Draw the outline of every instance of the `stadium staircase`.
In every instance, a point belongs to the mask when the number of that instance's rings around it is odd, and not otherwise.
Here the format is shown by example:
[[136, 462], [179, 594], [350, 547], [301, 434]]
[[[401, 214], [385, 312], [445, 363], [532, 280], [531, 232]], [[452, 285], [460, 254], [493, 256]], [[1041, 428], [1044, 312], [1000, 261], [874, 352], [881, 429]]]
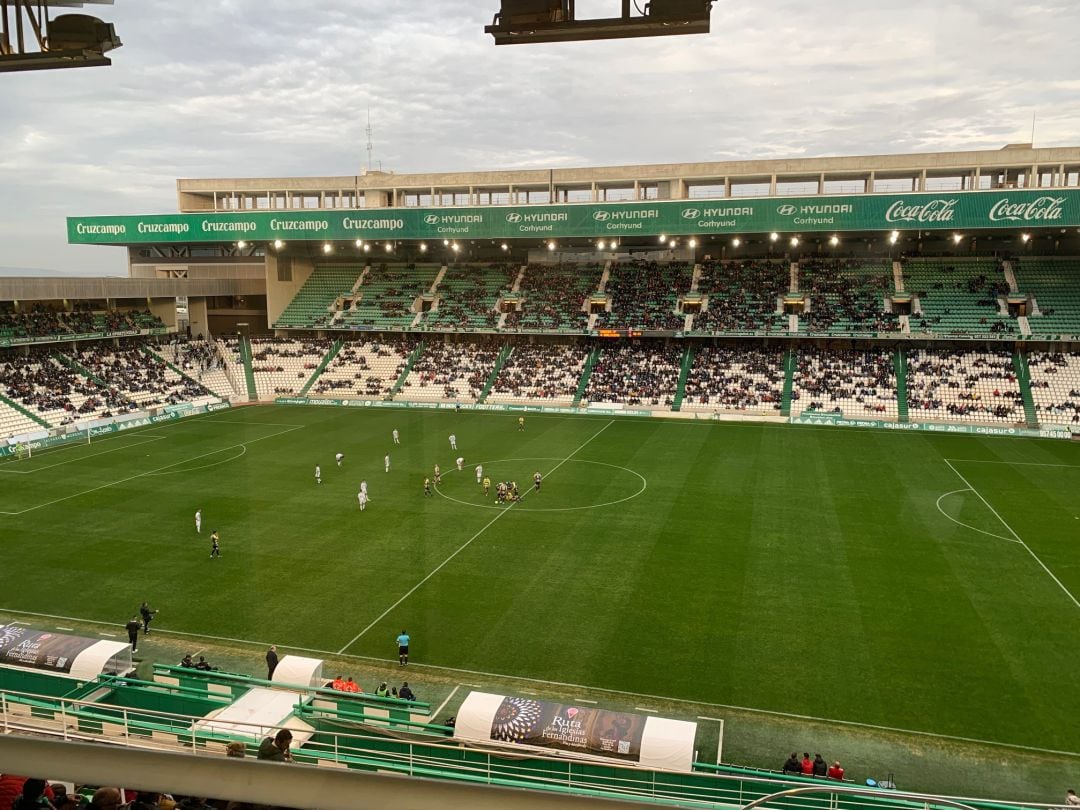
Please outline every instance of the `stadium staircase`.
[[898, 416], [898, 422], [907, 423], [909, 419], [906, 377], [907, 365], [906, 351], [902, 348], [896, 348], [894, 355], [894, 361], [896, 384]]
[[387, 398], [391, 399], [397, 395], [403, 387], [412, 367], [421, 355], [425, 347], [425, 341], [421, 340], [413, 351], [408, 357], [400, 375], [393, 386]]
[[701, 263], [697, 263], [694, 265], [690, 290], [692, 292], [698, 292], [698, 288], [702, 272], [702, 267]]
[[797, 262], [791, 262], [789, 273], [789, 291], [793, 293], [799, 292], [799, 266]]
[[693, 344], [688, 344], [684, 353], [681, 366], [676, 390], [671, 409], [673, 411], [680, 411], [685, 394], [686, 383], [693, 363], [694, 353], [694, 349]]
[[335, 341], [312, 374], [300, 390], [298, 396], [302, 397], [307, 395], [308, 391], [317, 380], [327, 366], [339, 353], [343, 345], [343, 341], [339, 339]]
[[254, 402], [258, 401], [258, 396], [253, 369], [251, 349], [250, 343], [246, 336], [240, 336], [238, 342], [238, 347], [244, 366], [246, 384], [249, 401]]
[[477, 404], [481, 404], [485, 402], [487, 397], [490, 392], [501, 369], [512, 352], [512, 345], [508, 343], [503, 346], [498, 355], [493, 368], [477, 400]]
[[893, 261], [892, 264], [893, 277], [895, 290], [898, 292], [905, 292], [902, 267], [902, 263], [899, 261]]
[[51, 427], [48, 422], [29, 411], [21, 405], [1, 394], [0, 395], [0, 401], [8, 407], [45, 428]]
[[1027, 426], [1031, 428], [1038, 428], [1038, 421], [1032, 392], [1030, 371], [1024, 354], [1018, 349], [1014, 351], [1013, 362], [1022, 399]]
[[152, 358], [159, 361], [172, 371], [191, 383], [206, 391], [207, 393], [216, 397], [217, 395], [205, 385], [188, 374], [149, 347], [145, 345], [141, 347], [143, 352]]
[[72, 358], [60, 352], [56, 352], [52, 355], [57, 361], [66, 366], [80, 375], [90, 380], [96, 384], [104, 388], [108, 387], [104, 380], [92, 373], [87, 369]]
[[579, 406], [587, 388], [590, 376], [599, 356], [600, 350], [599, 345], [592, 348], [584, 366], [574, 398], [572, 403], [575, 407]]
[[1015, 274], [1011, 262], [1005, 259], [1002, 263], [1002, 268], [1004, 276], [1009, 285], [1009, 289], [1010, 293], [1015, 294], [1019, 292], [1019, 288]]
[[790, 418], [791, 412], [792, 395], [794, 380], [794, 375], [797, 365], [797, 358], [795, 350], [790, 348], [785, 351], [784, 362], [784, 381], [781, 404], [781, 416]]

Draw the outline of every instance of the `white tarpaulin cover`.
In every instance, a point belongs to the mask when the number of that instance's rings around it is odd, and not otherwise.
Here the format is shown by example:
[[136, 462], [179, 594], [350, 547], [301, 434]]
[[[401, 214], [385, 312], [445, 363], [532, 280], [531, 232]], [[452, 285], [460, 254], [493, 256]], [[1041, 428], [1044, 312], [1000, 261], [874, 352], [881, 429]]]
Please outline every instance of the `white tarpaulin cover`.
[[323, 660], [293, 655], [287, 655], [281, 658], [273, 674], [273, 682], [285, 685], [296, 685], [316, 687], [322, 687], [325, 682], [322, 673]]
[[455, 738], [470, 742], [489, 745], [498, 744], [528, 747], [551, 755], [566, 752], [576, 756], [611, 761], [652, 769], [688, 772], [692, 770], [697, 723], [650, 716], [605, 710], [590, 706], [558, 703], [472, 691], [466, 698], [456, 717]]
[[294, 740], [298, 746], [310, 737], [313, 729], [310, 725], [294, 717], [293, 712], [299, 699], [297, 693], [285, 690], [266, 688], [253, 688], [230, 705], [196, 723], [196, 728], [252, 738], [257, 741], [267, 736], [273, 736], [278, 729], [287, 727], [293, 731]]

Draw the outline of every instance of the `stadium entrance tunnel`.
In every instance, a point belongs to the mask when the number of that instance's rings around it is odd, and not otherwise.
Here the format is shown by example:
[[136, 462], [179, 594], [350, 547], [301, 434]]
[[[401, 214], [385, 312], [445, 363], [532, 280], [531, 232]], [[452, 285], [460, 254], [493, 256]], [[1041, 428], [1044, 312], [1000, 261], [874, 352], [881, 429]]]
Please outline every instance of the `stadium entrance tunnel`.
[[[605, 462], [576, 459], [530, 457], [478, 461], [466, 463], [460, 473], [456, 468], [443, 474], [443, 482], [434, 489], [443, 498], [463, 505], [494, 510], [509, 509], [526, 512], [556, 512], [607, 508], [641, 497], [647, 489], [647, 480], [639, 473], [629, 468]], [[496, 502], [496, 487], [499, 482], [516, 482], [519, 490], [519, 501]], [[476, 465], [483, 466], [482, 478], [490, 479], [490, 493], [485, 496], [481, 485], [476, 482]], [[542, 476], [540, 491], [534, 490], [534, 475], [538, 470]]]

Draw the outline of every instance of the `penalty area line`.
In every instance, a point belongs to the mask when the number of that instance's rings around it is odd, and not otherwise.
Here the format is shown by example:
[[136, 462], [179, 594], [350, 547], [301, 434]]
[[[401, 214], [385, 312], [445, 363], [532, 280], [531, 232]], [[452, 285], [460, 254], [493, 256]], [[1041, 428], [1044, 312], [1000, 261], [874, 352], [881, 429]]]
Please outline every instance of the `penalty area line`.
[[[523, 682], [564, 689], [578, 690], [585, 693], [600, 693], [701, 707], [717, 708], [754, 714], [910, 735], [1061, 756], [1080, 759], [1080, 752], [1067, 751], [903, 728], [765, 709], [635, 692], [604, 687], [555, 681], [525, 676], [496, 673], [432, 664], [413, 663], [405, 669], [431, 671]], [[267, 648], [273, 643], [288, 650], [326, 656], [336, 656], [386, 666], [393, 665], [395, 672], [400, 670], [393, 660], [370, 656], [335, 652], [280, 643], [171, 630], [154, 630], [155, 633], [234, 643]], [[115, 624], [91, 619], [17, 610], [0, 607], [0, 613], [56, 619], [101, 626], [115, 626]], [[483, 685], [463, 683], [474, 688], [490, 688]]]

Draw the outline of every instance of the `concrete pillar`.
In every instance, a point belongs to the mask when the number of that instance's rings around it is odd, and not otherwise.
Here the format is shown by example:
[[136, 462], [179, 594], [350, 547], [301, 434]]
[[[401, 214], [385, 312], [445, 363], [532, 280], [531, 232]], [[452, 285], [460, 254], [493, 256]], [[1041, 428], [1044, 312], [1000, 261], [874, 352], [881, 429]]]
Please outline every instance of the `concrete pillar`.
[[920, 173], [918, 183], [918, 191], [926, 191], [927, 172], [924, 168]]
[[819, 174], [817, 193], [819, 195], [823, 195], [825, 186], [825, 176], [824, 172]]
[[150, 312], [158, 317], [164, 322], [166, 327], [170, 329], [175, 329], [177, 324], [176, 309], [176, 298], [154, 298], [148, 300], [147, 304]]
[[776, 196], [777, 190], [777, 179], [774, 173], [770, 178], [769, 189], [769, 196]]
[[[598, 202], [598, 197], [599, 191], [597, 185], [594, 180], [591, 184], [591, 202]], [[603, 191], [603, 198], [606, 202], [606, 188]]]
[[207, 313], [207, 301], [205, 297], [188, 297], [188, 318], [192, 336], [197, 336], [201, 334], [204, 337], [210, 337]]
[[634, 200], [642, 200], [641, 185], [639, 180], [634, 180]]
[[865, 180], [864, 193], [873, 193], [876, 181], [876, 176], [874, 171], [871, 171]]
[[731, 182], [730, 177], [724, 177], [724, 196], [728, 198], [732, 197], [732, 186]]

